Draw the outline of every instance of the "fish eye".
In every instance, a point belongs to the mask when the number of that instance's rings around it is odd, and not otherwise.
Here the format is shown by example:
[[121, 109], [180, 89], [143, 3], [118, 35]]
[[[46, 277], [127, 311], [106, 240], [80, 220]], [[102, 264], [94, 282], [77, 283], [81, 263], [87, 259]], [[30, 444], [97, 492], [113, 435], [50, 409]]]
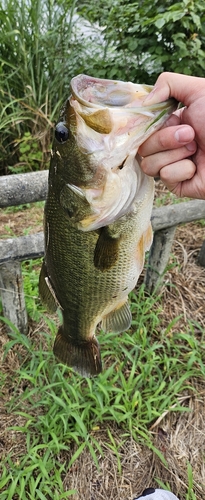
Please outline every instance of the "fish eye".
[[64, 122], [60, 122], [56, 125], [55, 132], [55, 138], [56, 138], [58, 142], [63, 143], [67, 141], [69, 137], [69, 131]]

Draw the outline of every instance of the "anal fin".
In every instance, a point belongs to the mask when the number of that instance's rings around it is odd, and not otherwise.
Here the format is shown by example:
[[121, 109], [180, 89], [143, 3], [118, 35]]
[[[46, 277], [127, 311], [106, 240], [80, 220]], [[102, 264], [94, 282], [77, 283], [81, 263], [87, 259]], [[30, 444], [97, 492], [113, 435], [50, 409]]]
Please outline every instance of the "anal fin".
[[68, 336], [64, 333], [63, 326], [61, 326], [58, 331], [54, 344], [53, 352], [57, 359], [64, 364], [72, 368], [77, 372], [84, 377], [89, 377], [94, 376], [98, 374], [102, 371], [102, 367], [100, 351], [99, 346], [97, 339], [93, 336], [90, 340], [79, 340], [74, 342], [72, 338]]
[[102, 323], [102, 329], [107, 332], [121, 333], [129, 328], [130, 328], [131, 323], [132, 319], [132, 315], [130, 309], [128, 301], [124, 302], [124, 303], [112, 311], [106, 316], [103, 318]]
[[43, 260], [42, 267], [40, 272], [39, 281], [39, 291], [40, 297], [42, 301], [46, 306], [49, 312], [52, 313], [56, 312], [58, 306], [60, 306], [60, 305], [57, 299], [54, 291], [49, 279], [45, 262]]
[[111, 268], [116, 262], [118, 258], [119, 248], [119, 237], [114, 237], [110, 236], [108, 229], [105, 227], [100, 230], [100, 234], [96, 244], [94, 255], [94, 264], [97, 269], [104, 271]]

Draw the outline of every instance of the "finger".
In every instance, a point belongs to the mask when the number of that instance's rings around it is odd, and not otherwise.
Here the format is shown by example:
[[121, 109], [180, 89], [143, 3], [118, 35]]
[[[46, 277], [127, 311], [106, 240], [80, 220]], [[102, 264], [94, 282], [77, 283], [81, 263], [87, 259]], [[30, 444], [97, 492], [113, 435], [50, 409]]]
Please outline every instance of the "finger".
[[162, 168], [166, 168], [167, 164], [169, 166], [186, 158], [187, 158], [196, 152], [196, 144], [193, 140], [193, 143], [191, 143], [187, 146], [192, 150], [188, 150], [186, 146], [177, 149], [173, 149], [168, 151], [157, 152], [156, 154], [151, 154], [150, 156], [142, 157], [141, 162], [141, 168], [146, 175], [154, 176], [158, 175]]
[[179, 183], [182, 182], [192, 179], [196, 171], [196, 166], [193, 162], [193, 161], [187, 158], [180, 161], [178, 161], [169, 165], [167, 165], [160, 170], [159, 174], [161, 179], [168, 188], [168, 189], [172, 191], [174, 186]]
[[178, 115], [179, 110], [177, 110], [169, 116], [167, 120], [163, 125], [161, 128], [165, 128], [171, 126], [175, 126], [180, 125], [181, 121], [179, 113]]
[[138, 152], [141, 156], [145, 156], [153, 154], [162, 151], [180, 148], [178, 147], [190, 143], [192, 143], [195, 135], [194, 129], [188, 125], [180, 125], [180, 127], [178, 126], [164, 127], [166, 128], [161, 129], [154, 134], [151, 135], [140, 147]]
[[173, 97], [187, 106], [191, 104], [195, 98], [197, 87], [200, 91], [203, 86], [204, 89], [204, 79], [181, 74], [168, 72], [164, 72], [158, 78], [152, 91], [146, 98], [143, 103], [143, 105], [150, 105], [167, 100], [168, 98]]

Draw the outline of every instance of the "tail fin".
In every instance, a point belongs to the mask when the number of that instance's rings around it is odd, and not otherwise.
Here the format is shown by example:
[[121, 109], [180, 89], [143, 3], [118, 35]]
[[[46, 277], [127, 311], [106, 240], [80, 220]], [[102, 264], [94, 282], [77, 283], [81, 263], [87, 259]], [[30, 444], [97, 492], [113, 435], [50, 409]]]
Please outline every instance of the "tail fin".
[[54, 344], [53, 352], [57, 359], [61, 362], [71, 367], [81, 375], [85, 377], [90, 377], [98, 374], [102, 371], [102, 367], [100, 351], [98, 341], [94, 336], [91, 340], [81, 340], [75, 343], [72, 338], [65, 335], [63, 331], [63, 326], [61, 326], [58, 331]]

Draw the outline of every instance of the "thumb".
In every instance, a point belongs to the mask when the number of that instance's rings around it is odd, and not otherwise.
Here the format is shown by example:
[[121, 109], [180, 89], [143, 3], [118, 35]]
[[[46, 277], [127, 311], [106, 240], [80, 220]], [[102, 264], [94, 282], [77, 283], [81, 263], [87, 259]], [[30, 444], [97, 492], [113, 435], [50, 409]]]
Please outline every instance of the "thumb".
[[145, 99], [143, 103], [144, 106], [149, 105], [155, 104], [166, 100], [170, 98], [170, 97], [174, 97], [177, 101], [182, 102], [185, 106], [189, 106], [196, 98], [196, 92], [204, 90], [205, 85], [204, 78], [200, 78], [176, 73], [166, 72], [160, 75], [155, 84], [152, 91], [150, 93]]

